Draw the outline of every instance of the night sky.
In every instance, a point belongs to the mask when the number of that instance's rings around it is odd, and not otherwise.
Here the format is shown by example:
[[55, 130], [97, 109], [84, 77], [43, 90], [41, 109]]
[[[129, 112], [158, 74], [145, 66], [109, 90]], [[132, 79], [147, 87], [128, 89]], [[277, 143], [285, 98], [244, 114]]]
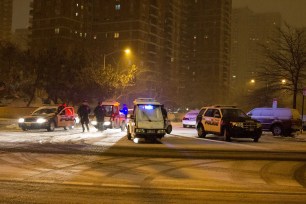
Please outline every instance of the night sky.
[[[272, 12], [276, 11], [281, 13], [283, 19], [291, 25], [298, 26], [306, 26], [306, 0], [232, 0], [233, 4], [233, 8], [244, 7], [248, 6], [252, 10], [255, 12]], [[14, 9], [13, 16], [13, 24], [12, 29], [14, 30], [17, 28], [25, 28], [28, 26], [28, 22], [29, 4], [30, 0], [14, 0], [13, 9]]]

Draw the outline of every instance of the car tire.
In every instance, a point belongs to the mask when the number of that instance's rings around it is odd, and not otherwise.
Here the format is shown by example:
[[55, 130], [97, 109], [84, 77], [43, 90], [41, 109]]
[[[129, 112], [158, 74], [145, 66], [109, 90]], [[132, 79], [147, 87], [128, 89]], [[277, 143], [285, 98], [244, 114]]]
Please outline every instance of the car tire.
[[25, 131], [29, 130], [25, 127], [20, 128], [24, 131]]
[[127, 128], [127, 136], [128, 140], [131, 140], [131, 134], [129, 129], [129, 125]]
[[203, 125], [199, 125], [197, 128], [198, 137], [203, 138], [206, 136], [206, 133], [204, 129]]
[[187, 125], [183, 124], [183, 128], [187, 128]]
[[172, 125], [168, 125], [168, 127], [166, 129], [166, 133], [169, 134], [172, 132]]
[[50, 132], [53, 132], [55, 129], [55, 123], [56, 122], [52, 121], [49, 123], [49, 127], [46, 129]]
[[275, 136], [279, 136], [283, 134], [283, 131], [281, 125], [276, 124], [276, 126], [275, 124], [272, 128], [272, 134]]
[[259, 137], [255, 137], [254, 139], [253, 137], [253, 142], [258, 142], [259, 141]]
[[224, 139], [225, 141], [230, 142], [231, 140], [231, 136], [229, 130], [226, 128], [225, 127], [223, 133]]

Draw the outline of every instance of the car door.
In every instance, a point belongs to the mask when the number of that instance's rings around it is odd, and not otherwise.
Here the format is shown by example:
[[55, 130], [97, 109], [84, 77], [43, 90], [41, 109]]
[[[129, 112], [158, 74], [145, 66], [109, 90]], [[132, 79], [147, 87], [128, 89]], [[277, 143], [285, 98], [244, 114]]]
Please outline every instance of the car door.
[[202, 123], [206, 132], [210, 132], [212, 131], [212, 127], [211, 123], [212, 125], [213, 117], [214, 109], [209, 108], [204, 114], [204, 116], [202, 120]]
[[221, 129], [221, 114], [219, 110], [218, 109], [214, 109], [213, 116], [211, 120], [211, 132], [215, 132], [213, 133], [219, 134]]

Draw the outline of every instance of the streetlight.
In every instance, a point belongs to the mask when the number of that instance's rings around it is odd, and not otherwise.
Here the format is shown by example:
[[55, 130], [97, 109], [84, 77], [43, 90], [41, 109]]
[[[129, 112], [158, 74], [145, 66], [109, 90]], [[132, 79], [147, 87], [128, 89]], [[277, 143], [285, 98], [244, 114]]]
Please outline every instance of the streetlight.
[[118, 52], [122, 52], [122, 51], [126, 53], [127, 54], [129, 54], [131, 52], [130, 49], [127, 49], [123, 50], [118, 50], [105, 54], [104, 55], [104, 64], [103, 68], [105, 69], [105, 65], [106, 57], [113, 54]]

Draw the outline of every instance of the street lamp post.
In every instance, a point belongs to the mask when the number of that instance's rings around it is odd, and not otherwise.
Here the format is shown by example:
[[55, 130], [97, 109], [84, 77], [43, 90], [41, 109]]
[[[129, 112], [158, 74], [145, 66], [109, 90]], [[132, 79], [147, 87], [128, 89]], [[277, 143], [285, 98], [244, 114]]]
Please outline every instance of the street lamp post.
[[122, 52], [122, 51], [126, 53], [127, 54], [131, 53], [130, 52], [130, 49], [127, 49], [123, 50], [117, 50], [103, 55], [104, 63], [103, 67], [105, 70], [106, 64], [105, 66], [106, 61], [106, 57], [107, 57], [113, 54], [118, 52]]

